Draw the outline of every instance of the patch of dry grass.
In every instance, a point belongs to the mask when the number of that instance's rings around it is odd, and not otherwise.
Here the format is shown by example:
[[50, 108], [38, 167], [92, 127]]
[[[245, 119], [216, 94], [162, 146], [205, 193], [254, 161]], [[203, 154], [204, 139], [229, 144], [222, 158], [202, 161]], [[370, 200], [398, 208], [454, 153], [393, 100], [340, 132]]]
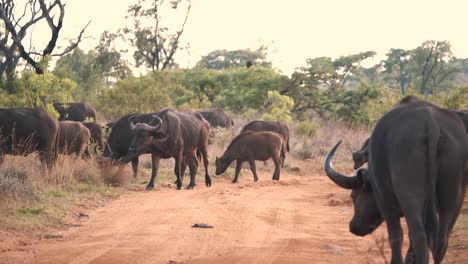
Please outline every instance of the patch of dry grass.
[[39, 160], [36, 154], [25, 157], [21, 156], [6, 156], [5, 161], [0, 167], [0, 227], [20, 230], [42, 228], [61, 224], [63, 220], [71, 210], [99, 200], [103, 200], [115, 197], [120, 193], [120, 189], [110, 187], [124, 185], [128, 180], [130, 174], [120, 168], [102, 166], [92, 159], [88, 160], [77, 159], [70, 156], [60, 156], [52, 169], [47, 170]]

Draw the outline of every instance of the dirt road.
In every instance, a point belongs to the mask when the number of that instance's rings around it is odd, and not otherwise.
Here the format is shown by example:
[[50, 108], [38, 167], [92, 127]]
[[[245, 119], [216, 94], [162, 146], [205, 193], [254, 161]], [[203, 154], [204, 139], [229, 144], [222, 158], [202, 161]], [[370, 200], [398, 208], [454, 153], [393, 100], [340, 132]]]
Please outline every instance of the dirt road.
[[[219, 179], [210, 189], [199, 183], [194, 190], [177, 191], [171, 188], [153, 191], [129, 192], [106, 206], [89, 212], [89, 218], [82, 226], [71, 228], [65, 232], [62, 239], [42, 240], [18, 251], [10, 251], [0, 254], [0, 262], [23, 263], [348, 263], [385, 263], [378, 252], [376, 242], [378, 235], [360, 238], [348, 233], [348, 223], [352, 214], [352, 209], [348, 191], [337, 188], [324, 176], [301, 176], [283, 173], [280, 182], [271, 182], [269, 173], [262, 173], [259, 183], [253, 183], [247, 171], [236, 186], [225, 179]], [[215, 227], [204, 229], [190, 227], [195, 223], [206, 223]], [[379, 234], [385, 231], [381, 226]]]

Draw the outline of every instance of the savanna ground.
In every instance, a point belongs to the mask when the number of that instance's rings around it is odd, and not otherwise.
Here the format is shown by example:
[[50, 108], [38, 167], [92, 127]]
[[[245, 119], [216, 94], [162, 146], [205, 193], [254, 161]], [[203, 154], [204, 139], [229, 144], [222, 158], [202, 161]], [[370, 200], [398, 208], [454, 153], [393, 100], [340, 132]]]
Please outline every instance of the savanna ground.
[[[144, 184], [150, 176], [150, 158], [145, 156], [140, 163], [140, 176], [136, 179], [130, 179], [130, 165], [120, 171], [113, 168], [98, 169], [95, 163], [64, 158], [60, 160], [55, 173], [38, 172], [43, 177], [48, 177], [49, 183], [42, 186], [29, 186], [22, 190], [16, 185], [17, 196], [28, 194], [35, 197], [17, 205], [12, 198], [2, 210], [0, 238], [0, 263], [388, 263], [390, 254], [386, 239], [386, 228], [382, 226], [370, 236], [357, 237], [348, 232], [348, 223], [353, 213], [349, 191], [340, 189], [328, 180], [322, 169], [323, 157], [331, 146], [342, 137], [356, 148], [366, 139], [364, 131], [355, 131], [351, 133], [340, 127], [323, 126], [313, 139], [292, 139], [292, 152], [288, 157], [279, 182], [272, 181], [272, 161], [265, 164], [257, 162], [260, 181], [255, 183], [248, 167], [242, 170], [238, 185], [230, 183], [235, 169], [231, 168], [223, 175], [214, 177], [214, 183], [211, 188], [205, 188], [201, 171], [197, 178], [197, 185], [194, 190], [176, 191], [173, 184], [173, 162], [169, 160], [162, 163], [155, 191], [144, 191]], [[451, 236], [450, 244], [445, 263], [468, 263], [468, 201], [465, 202], [463, 211]], [[18, 168], [40, 168], [35, 157], [8, 157], [6, 170], [15, 171], [16, 175], [22, 175]], [[337, 154], [335, 165], [337, 169], [352, 174], [349, 151], [342, 147]], [[230, 137], [221, 133], [210, 147], [211, 161], [222, 152], [228, 143]], [[210, 224], [213, 228], [191, 228], [194, 223]], [[36, 174], [25, 169], [23, 177]], [[44, 182], [33, 177], [32, 182]], [[214, 176], [214, 165], [209, 169]], [[56, 181], [55, 185], [50, 183], [51, 179]], [[404, 250], [408, 244], [405, 239]]]

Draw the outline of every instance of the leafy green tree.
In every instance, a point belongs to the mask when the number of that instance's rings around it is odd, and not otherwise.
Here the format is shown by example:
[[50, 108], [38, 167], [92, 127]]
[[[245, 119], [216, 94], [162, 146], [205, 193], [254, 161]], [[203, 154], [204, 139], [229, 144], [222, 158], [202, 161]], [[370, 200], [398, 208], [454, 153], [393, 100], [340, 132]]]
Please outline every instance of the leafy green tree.
[[328, 112], [336, 112], [338, 106], [344, 102], [350, 94], [344, 92], [345, 88], [350, 87], [352, 81], [357, 82], [362, 74], [363, 67], [359, 64], [364, 60], [375, 55], [374, 51], [368, 51], [348, 56], [343, 56], [335, 60], [327, 57], [321, 57], [307, 60], [307, 66], [301, 68], [297, 71], [293, 73], [291, 78], [287, 84], [281, 89], [281, 94], [287, 95], [293, 98], [295, 102], [293, 112], [300, 113], [308, 110], [312, 110], [322, 116]]
[[15, 94], [10, 94], [6, 92], [0, 92], [0, 107], [46, 107], [51, 113], [55, 114], [52, 107], [52, 102], [56, 100], [63, 101], [69, 100], [73, 91], [76, 87], [76, 84], [71, 80], [67, 78], [60, 78], [48, 72], [40, 75], [30, 71], [25, 71], [20, 78], [14, 80], [16, 89]]
[[[137, 4], [129, 6], [128, 11], [128, 17], [132, 18], [134, 22], [133, 29], [126, 28], [123, 30], [125, 37], [136, 50], [133, 55], [137, 67], [144, 66], [154, 71], [162, 69], [172, 68], [175, 66], [174, 57], [177, 51], [181, 49], [180, 42], [191, 8], [191, 0], [175, 0], [171, 1], [155, 0], [138, 0]], [[162, 14], [164, 13], [165, 17], [169, 17], [173, 20], [164, 22]], [[173, 22], [177, 18], [181, 18], [181, 22]]]
[[149, 75], [137, 77], [131, 77], [124, 80], [120, 80], [116, 83], [115, 88], [104, 90], [102, 95], [95, 107], [104, 114], [107, 118], [116, 118], [127, 114], [136, 113], [149, 113], [158, 111], [166, 107], [173, 107], [174, 105], [170, 94], [176, 93], [179, 87], [177, 83], [173, 83], [163, 72], [157, 75]]
[[93, 51], [89, 51], [87, 54], [78, 48], [71, 53], [61, 57], [56, 63], [53, 74], [61, 78], [68, 78], [74, 81], [78, 85], [73, 94], [74, 99], [79, 100], [87, 99], [88, 100], [93, 99], [100, 93], [104, 85], [104, 78], [96, 64], [97, 54]]
[[277, 91], [268, 91], [267, 96], [266, 105], [263, 111], [266, 112], [262, 115], [262, 119], [267, 120], [279, 120], [283, 121], [287, 123], [291, 123], [293, 121], [293, 117], [291, 111], [294, 105], [294, 100], [288, 96], [282, 95]]
[[213, 101], [215, 106], [225, 108], [235, 113], [241, 113], [249, 109], [258, 109], [264, 105], [267, 100], [267, 95], [268, 91], [279, 91], [287, 81], [287, 76], [282, 75], [270, 68], [260, 67], [254, 67], [250, 68], [233, 68], [219, 72], [214, 78], [215, 86], [212, 93], [216, 94]]
[[234, 50], [230, 51], [226, 50], [217, 50], [213, 51], [202, 57], [200, 61], [197, 63], [196, 67], [201, 68], [214, 69], [218, 70], [225, 69], [233, 67], [246, 67], [248, 63], [255, 65], [266, 67], [271, 67], [272, 65], [271, 61], [267, 61], [266, 55], [267, 57], [266, 51], [267, 47], [262, 45], [258, 49], [253, 51], [249, 49]]
[[407, 50], [399, 49], [391, 49], [386, 55], [387, 59], [381, 62], [384, 69], [383, 73], [387, 74], [387, 80], [392, 80], [390, 86], [400, 90], [402, 94], [405, 94], [407, 89], [411, 83], [413, 74], [415, 75], [411, 70], [410, 62], [411, 56], [411, 51]]

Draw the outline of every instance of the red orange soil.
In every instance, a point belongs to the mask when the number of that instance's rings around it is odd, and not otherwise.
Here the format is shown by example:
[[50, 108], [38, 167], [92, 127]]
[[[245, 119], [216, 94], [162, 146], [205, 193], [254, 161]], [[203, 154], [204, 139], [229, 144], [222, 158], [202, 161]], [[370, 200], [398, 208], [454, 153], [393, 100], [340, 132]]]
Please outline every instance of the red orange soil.
[[[362, 238], [349, 234], [348, 223], [353, 213], [348, 192], [335, 186], [324, 176], [299, 176], [283, 172], [280, 182], [272, 182], [270, 173], [260, 173], [260, 182], [254, 183], [247, 172], [237, 185], [232, 184], [226, 179], [220, 179], [210, 189], [198, 184], [194, 190], [177, 191], [167, 188], [155, 191], [130, 192], [105, 206], [89, 212], [89, 218], [79, 227], [73, 227], [63, 233], [63, 238], [22, 242], [15, 241], [9, 244], [4, 236], [0, 239], [0, 246], [9, 247], [0, 251], [0, 263], [271, 263], [385, 263], [378, 249], [377, 242], [385, 230], [382, 226], [374, 235]], [[215, 227], [206, 229], [190, 228], [195, 223], [207, 223]]]

